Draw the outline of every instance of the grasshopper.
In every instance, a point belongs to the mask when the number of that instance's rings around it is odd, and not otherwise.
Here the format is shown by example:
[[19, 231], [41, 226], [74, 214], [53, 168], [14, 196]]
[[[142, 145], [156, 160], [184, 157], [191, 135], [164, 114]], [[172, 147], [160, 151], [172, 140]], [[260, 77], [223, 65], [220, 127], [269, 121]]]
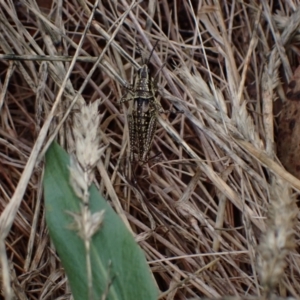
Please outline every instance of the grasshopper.
[[131, 101], [133, 101], [133, 105], [131, 111], [128, 116], [130, 145], [130, 161], [134, 162], [136, 156], [139, 164], [143, 165], [149, 161], [149, 153], [152, 145], [157, 123], [158, 114], [167, 113], [163, 108], [158, 100], [157, 100], [155, 95], [157, 91], [157, 84], [150, 73], [149, 66], [149, 62], [156, 45], [155, 45], [152, 50], [147, 61], [142, 60], [142, 67], [138, 70], [131, 87], [128, 92], [132, 95], [127, 99], [127, 94], [121, 99], [120, 103]]

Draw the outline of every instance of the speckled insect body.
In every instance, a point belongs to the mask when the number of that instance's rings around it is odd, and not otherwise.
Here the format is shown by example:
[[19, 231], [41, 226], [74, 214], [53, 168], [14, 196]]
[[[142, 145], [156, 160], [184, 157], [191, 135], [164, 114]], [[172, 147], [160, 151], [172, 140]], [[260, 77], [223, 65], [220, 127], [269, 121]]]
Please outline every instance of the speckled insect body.
[[[121, 99], [121, 103], [129, 101], [133, 101], [132, 109], [128, 116], [130, 144], [130, 161], [133, 162], [137, 160], [140, 165], [147, 163], [149, 159], [149, 153], [152, 145], [157, 123], [157, 117], [159, 113], [163, 113], [165, 112], [155, 96], [157, 89], [156, 83], [150, 74], [148, 63], [144, 63], [142, 67], [138, 71], [132, 87], [129, 92], [132, 96], [129, 98], [125, 98]], [[149, 58], [150, 60], [151, 54]]]

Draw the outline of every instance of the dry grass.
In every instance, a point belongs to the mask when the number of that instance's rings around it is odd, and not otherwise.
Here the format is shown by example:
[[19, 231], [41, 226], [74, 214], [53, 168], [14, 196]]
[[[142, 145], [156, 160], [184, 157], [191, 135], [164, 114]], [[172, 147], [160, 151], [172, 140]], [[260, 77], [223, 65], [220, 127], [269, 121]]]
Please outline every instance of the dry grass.
[[[297, 297], [300, 293], [299, 247], [296, 199], [300, 188], [300, 181], [285, 170], [276, 157], [274, 103], [284, 101], [285, 85], [291, 79], [298, 52], [300, 3], [295, 0], [278, 2], [271, 7], [271, 1], [222, 1], [170, 1], [128, 2], [124, 0], [100, 2], [89, 28], [88, 21], [92, 15], [93, 4], [86, 1], [18, 1], [2, 0], [0, 4], [1, 93], [0, 98], [1, 125], [0, 130], [0, 211], [0, 249], [3, 287], [9, 295], [9, 279], [17, 299], [71, 299], [70, 292], [64, 272], [49, 239], [45, 222], [42, 198], [43, 154], [49, 142], [55, 139], [72, 154], [75, 150], [74, 135], [74, 112], [84, 103], [103, 99], [98, 109], [101, 116], [101, 142], [106, 147], [97, 166], [96, 184], [115, 209], [130, 226], [144, 251], [162, 294], [160, 299], [186, 299], [200, 297], [216, 298], [226, 295], [241, 297], [268, 297], [272, 295]], [[144, 167], [128, 168], [128, 128], [126, 120], [127, 105], [117, 105], [142, 60], [136, 49], [136, 42], [142, 45], [144, 58], [148, 56], [156, 40], [160, 40], [151, 60], [155, 74], [165, 63], [158, 76], [159, 88], [158, 97], [166, 110], [172, 105], [184, 114], [161, 116], [150, 156], [160, 155]]]

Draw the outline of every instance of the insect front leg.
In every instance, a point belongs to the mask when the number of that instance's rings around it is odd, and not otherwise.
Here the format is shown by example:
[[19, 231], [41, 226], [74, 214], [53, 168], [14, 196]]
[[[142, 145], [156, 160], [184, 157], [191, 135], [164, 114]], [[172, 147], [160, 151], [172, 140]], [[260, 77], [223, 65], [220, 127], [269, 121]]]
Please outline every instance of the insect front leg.
[[[132, 84], [127, 84], [124, 88], [126, 91], [124, 95], [122, 97], [118, 102], [118, 104], [120, 104], [133, 100], [134, 94], [135, 96], [135, 92], [134, 85]], [[128, 96], [129, 93], [129, 98]]]
[[154, 103], [156, 110], [159, 114], [164, 114], [171, 113], [176, 114], [180, 113], [184, 113], [184, 111], [168, 110], [164, 110], [160, 103], [161, 102], [155, 101]]
[[[133, 100], [133, 95], [134, 97], [135, 93], [133, 90], [128, 89], [124, 96], [122, 96], [122, 97], [118, 102], [118, 104], [120, 104]], [[129, 93], [131, 97], [128, 98], [127, 96], [128, 96]]]
[[171, 112], [168, 110], [164, 110], [160, 102], [156, 100], [155, 99], [154, 104], [155, 108], [158, 113], [161, 114], [165, 114]]

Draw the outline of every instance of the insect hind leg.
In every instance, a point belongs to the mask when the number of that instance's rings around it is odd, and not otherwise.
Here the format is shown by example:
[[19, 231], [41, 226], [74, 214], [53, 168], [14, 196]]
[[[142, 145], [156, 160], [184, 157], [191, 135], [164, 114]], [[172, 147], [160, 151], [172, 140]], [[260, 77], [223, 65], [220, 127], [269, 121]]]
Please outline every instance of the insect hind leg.
[[[133, 90], [133, 86], [131, 85], [126, 87], [125, 86], [126, 91], [125, 95], [123, 95], [121, 99], [118, 102], [118, 104], [120, 104], [133, 100], [133, 98], [135, 91]], [[129, 93], [130, 95], [130, 96], [128, 99], [127, 97]]]
[[152, 116], [150, 119], [147, 131], [147, 138], [144, 144], [143, 154], [141, 160], [142, 162], [146, 162], [148, 161], [149, 153], [153, 140], [156, 128], [156, 116]]
[[136, 129], [134, 123], [135, 125], [134, 119], [131, 113], [130, 115], [129, 113], [128, 118], [129, 135], [130, 147], [130, 162], [134, 162], [134, 155], [136, 146], [135, 142], [136, 140]]

